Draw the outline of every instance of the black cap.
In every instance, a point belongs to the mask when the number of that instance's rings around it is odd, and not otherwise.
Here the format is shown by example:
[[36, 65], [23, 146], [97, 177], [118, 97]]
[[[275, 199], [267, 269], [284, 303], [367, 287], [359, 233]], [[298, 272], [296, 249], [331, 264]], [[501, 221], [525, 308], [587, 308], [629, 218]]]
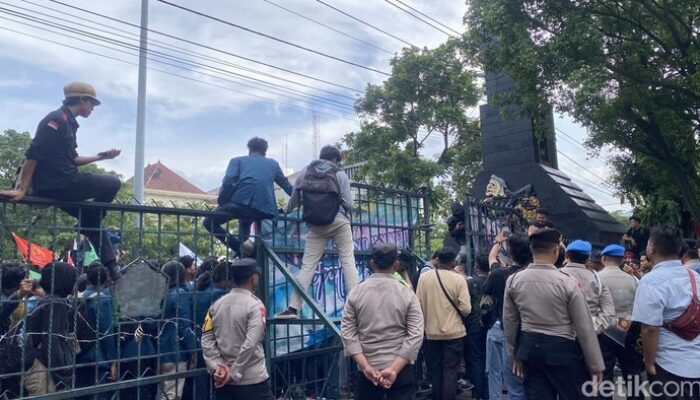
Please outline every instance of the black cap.
[[392, 243], [388, 243], [384, 242], [375, 244], [372, 248], [372, 261], [380, 268], [387, 268], [392, 265], [397, 260], [398, 254], [398, 247]]
[[601, 250], [597, 250], [597, 249], [592, 251], [589, 257], [589, 260], [592, 262], [601, 262], [602, 260], [602, 254]]
[[237, 261], [232, 264], [233, 276], [234, 280], [241, 281], [246, 279], [255, 273], [262, 274], [262, 270], [258, 265], [256, 260], [251, 258], [245, 258]]
[[529, 237], [530, 243], [534, 245], [535, 243], [540, 244], [559, 244], [561, 239], [561, 234], [558, 230], [550, 228], [543, 228], [535, 231]]

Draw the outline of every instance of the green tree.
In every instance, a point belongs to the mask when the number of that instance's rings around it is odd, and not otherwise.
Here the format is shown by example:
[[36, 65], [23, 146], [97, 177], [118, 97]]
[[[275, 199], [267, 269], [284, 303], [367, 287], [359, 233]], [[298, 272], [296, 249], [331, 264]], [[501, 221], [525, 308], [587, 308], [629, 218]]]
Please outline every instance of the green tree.
[[15, 180], [17, 169], [21, 162], [24, 156], [24, 151], [28, 148], [31, 138], [29, 132], [18, 132], [12, 129], [5, 129], [0, 137], [0, 189], [11, 189]]
[[[480, 145], [478, 124], [467, 116], [466, 110], [476, 105], [480, 95], [474, 72], [470, 68], [469, 60], [463, 51], [458, 39], [453, 39], [434, 49], [406, 49], [392, 60], [392, 76], [380, 85], [368, 85], [365, 95], [356, 102], [355, 108], [361, 119], [360, 130], [346, 135], [343, 143], [350, 148], [350, 162], [362, 162], [357, 175], [376, 184], [408, 190], [415, 190], [421, 187], [433, 187], [436, 178], [449, 176], [450, 189], [456, 194], [464, 195], [480, 165]], [[441, 153], [434, 158], [422, 157], [419, 151], [424, 148], [429, 135], [439, 137], [442, 142]]]
[[560, 112], [568, 113], [587, 128], [589, 133], [588, 145], [596, 150], [609, 145], [623, 155], [612, 160], [617, 191], [624, 198], [634, 200], [641, 209], [677, 201], [677, 209], [692, 213], [696, 221], [700, 221], [700, 77], [698, 70], [700, 56], [700, 3], [694, 0], [665, 1], [641, 0], [552, 1], [534, 0], [467, 0], [469, 10], [465, 18], [468, 28], [467, 50], [473, 52], [488, 72], [506, 72], [517, 81], [517, 99], [527, 107], [544, 99], [552, 103]]

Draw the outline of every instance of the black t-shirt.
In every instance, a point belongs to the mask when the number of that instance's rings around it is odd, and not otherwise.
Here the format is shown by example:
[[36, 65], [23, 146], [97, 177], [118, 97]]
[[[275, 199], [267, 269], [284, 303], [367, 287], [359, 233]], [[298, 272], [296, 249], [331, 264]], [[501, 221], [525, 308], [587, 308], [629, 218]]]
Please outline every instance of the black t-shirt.
[[28, 149], [25, 154], [26, 158], [37, 161], [37, 165], [32, 178], [33, 189], [37, 193], [46, 190], [61, 189], [75, 183], [78, 175], [78, 168], [74, 161], [78, 154], [77, 149], [76, 133], [79, 126], [71, 112], [65, 106], [48, 114], [39, 124], [35, 135]]
[[519, 266], [508, 266], [510, 267], [492, 270], [483, 286], [483, 294], [492, 296], [494, 300], [494, 307], [493, 312], [496, 318], [501, 319], [503, 311], [503, 302], [506, 283], [509, 276], [521, 270], [523, 268]]
[[466, 318], [468, 326], [467, 327], [470, 332], [481, 329], [480, 321], [481, 315], [480, 303], [483, 291], [483, 286], [487, 279], [487, 276], [481, 275], [476, 275], [467, 279], [468, 288], [470, 296], [472, 311]]
[[634, 239], [636, 246], [632, 246], [631, 244], [627, 244], [627, 248], [635, 254], [635, 258], [639, 259], [641, 253], [645, 251], [649, 238], [649, 231], [641, 226], [640, 228], [636, 230], [630, 229], [626, 232], [628, 236]]

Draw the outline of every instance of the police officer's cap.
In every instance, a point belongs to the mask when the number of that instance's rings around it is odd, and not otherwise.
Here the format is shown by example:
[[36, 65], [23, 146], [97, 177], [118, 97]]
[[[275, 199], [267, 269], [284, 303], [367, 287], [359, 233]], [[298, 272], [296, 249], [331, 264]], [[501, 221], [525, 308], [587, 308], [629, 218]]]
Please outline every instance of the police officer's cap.
[[561, 234], [558, 230], [551, 228], [542, 228], [535, 231], [529, 236], [529, 240], [531, 244], [559, 244], [561, 238]]
[[87, 83], [81, 82], [71, 82], [64, 86], [64, 94], [66, 99], [76, 97], [80, 98], [85, 97], [92, 99], [96, 106], [102, 103], [96, 98], [96, 92], [93, 86]]
[[398, 256], [398, 248], [395, 244], [391, 243], [376, 243], [372, 248], [372, 260], [375, 264], [381, 268], [386, 268], [392, 265], [397, 260]]
[[592, 250], [592, 246], [590, 242], [585, 241], [581, 240], [575, 240], [569, 244], [566, 248], [566, 252], [574, 252], [584, 254], [589, 256]]
[[616, 244], [611, 244], [603, 249], [602, 254], [602, 255], [606, 256], [615, 257], [624, 257], [625, 253], [625, 249], [623, 246]]
[[262, 274], [262, 270], [258, 265], [256, 260], [251, 258], [244, 258], [237, 261], [232, 264], [233, 276], [234, 280], [240, 281], [246, 279], [255, 273]]

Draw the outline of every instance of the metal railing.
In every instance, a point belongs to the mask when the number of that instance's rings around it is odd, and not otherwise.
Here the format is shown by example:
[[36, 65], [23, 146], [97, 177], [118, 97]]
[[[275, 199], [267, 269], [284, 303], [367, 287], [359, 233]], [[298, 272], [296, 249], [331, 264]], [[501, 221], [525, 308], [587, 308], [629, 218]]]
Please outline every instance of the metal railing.
[[[96, 324], [97, 318], [89, 312], [80, 313], [81, 300], [94, 305], [92, 298], [78, 300], [78, 290], [72, 290], [65, 302], [71, 311], [70, 320], [63, 331], [52, 325], [42, 332], [20, 329], [3, 333], [0, 344], [12, 349], [11, 338], [41, 342], [48, 337], [49, 346], [84, 345], [92, 341], [96, 347], [103, 340], [113, 340], [116, 354], [84, 362], [76, 348], [69, 361], [45, 356], [47, 375], [66, 377], [55, 393], [27, 389], [27, 381], [36, 365], [23, 365], [16, 371], [6, 370], [0, 353], [0, 398], [60, 399], [65, 398], [106, 399], [153, 399], [166, 383], [184, 384], [183, 399], [211, 399], [214, 391], [203, 363], [198, 338], [202, 323], [193, 306], [200, 300], [205, 303], [217, 294], [215, 283], [188, 293], [171, 287], [159, 295], [154, 288], [169, 282], [159, 271], [162, 264], [176, 257], [181, 244], [191, 249], [196, 257], [220, 256], [221, 261], [231, 260], [232, 252], [202, 227], [203, 218], [214, 216], [227, 217], [228, 213], [202, 209], [84, 202], [68, 203], [29, 197], [18, 204], [0, 201], [0, 261], [20, 258], [10, 233], [15, 233], [29, 241], [31, 246], [43, 246], [55, 252], [58, 258], [68, 257], [74, 261], [85, 255], [72, 249], [88, 235], [99, 238], [93, 244], [98, 253], [107, 239], [113, 246], [121, 264], [129, 264], [119, 284], [105, 294], [111, 306], [108, 330]], [[352, 364], [343, 357], [339, 333], [339, 320], [345, 299], [344, 284], [336, 252], [331, 246], [316, 272], [310, 291], [302, 293], [305, 306], [299, 320], [277, 321], [271, 317], [285, 308], [291, 291], [300, 288], [295, 277], [299, 269], [306, 230], [297, 213], [279, 219], [275, 225], [265, 220], [254, 233], [258, 258], [264, 271], [258, 294], [268, 308], [268, 323], [265, 348], [273, 389], [278, 398], [305, 398], [310, 395], [337, 399], [341, 392], [352, 390], [348, 373]], [[353, 183], [354, 202], [351, 217], [358, 273], [362, 277], [368, 274], [369, 248], [378, 241], [392, 241], [425, 257], [429, 247], [428, 199], [426, 194], [389, 190]], [[13, 303], [5, 294], [1, 305], [15, 307], [11, 320], [25, 328], [33, 315], [24, 311], [37, 301], [33, 292]], [[76, 220], [59, 210], [68, 207], [78, 208], [80, 215], [97, 212], [107, 214], [99, 227], [77, 226]], [[147, 298], [160, 306], [158, 315], [124, 317], [125, 310], [140, 306]], [[22, 273], [27, 276], [43, 271], [24, 263]], [[195, 337], [196, 347], [188, 348], [182, 344], [187, 334]], [[176, 305], [182, 302], [193, 304], [186, 316]], [[81, 325], [91, 328], [93, 337], [80, 337]], [[116, 366], [116, 379], [111, 381], [105, 377], [112, 365]], [[194, 361], [189, 365], [166, 365], [172, 360]], [[9, 286], [10, 275], [2, 274], [0, 285]], [[223, 226], [230, 232], [238, 225], [235, 220]], [[169, 327], [175, 326], [175, 347]], [[77, 265], [77, 271], [88, 271], [90, 267]], [[101, 378], [85, 382], [86, 375]], [[50, 353], [55, 349], [33, 349]]]

